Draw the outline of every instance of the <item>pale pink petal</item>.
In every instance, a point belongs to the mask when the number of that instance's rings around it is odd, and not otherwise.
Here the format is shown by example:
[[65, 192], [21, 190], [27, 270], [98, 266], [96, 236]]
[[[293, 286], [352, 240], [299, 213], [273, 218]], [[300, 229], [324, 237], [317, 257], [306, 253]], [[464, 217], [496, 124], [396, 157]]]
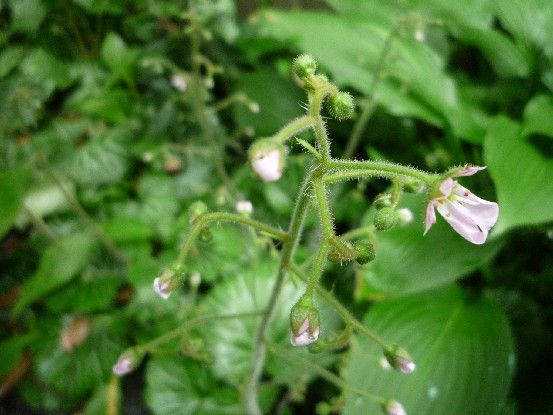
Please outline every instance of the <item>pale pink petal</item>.
[[460, 206], [448, 200], [443, 204], [438, 204], [437, 208], [439, 212], [453, 228], [458, 233], [464, 238], [470, 242], [476, 244], [483, 244], [487, 237], [489, 229], [480, 227], [478, 223], [469, 215], [465, 209], [460, 209]]
[[486, 166], [475, 166], [465, 165], [463, 169], [459, 172], [458, 172], [452, 177], [470, 176], [476, 174], [477, 172], [487, 168]]
[[457, 184], [454, 188], [453, 191], [456, 196], [453, 202], [459, 204], [466, 210], [466, 214], [472, 217], [475, 222], [480, 226], [489, 230], [494, 226], [498, 218], [499, 208], [498, 204], [494, 202], [490, 202], [480, 198], [461, 185]]
[[436, 217], [434, 209], [435, 202], [434, 201], [430, 201], [427, 206], [426, 210], [425, 219], [424, 223], [425, 227], [424, 235], [428, 232], [432, 225], [436, 223]]
[[449, 197], [451, 194], [454, 187], [456, 183], [453, 179], [449, 178], [447, 178], [440, 186], [440, 190], [443, 195], [442, 197], [436, 198], [436, 200], [438, 200]]
[[282, 175], [282, 172], [280, 164], [281, 153], [277, 148], [264, 155], [252, 161], [252, 166], [254, 170], [261, 179], [266, 182], [273, 182], [279, 180]]

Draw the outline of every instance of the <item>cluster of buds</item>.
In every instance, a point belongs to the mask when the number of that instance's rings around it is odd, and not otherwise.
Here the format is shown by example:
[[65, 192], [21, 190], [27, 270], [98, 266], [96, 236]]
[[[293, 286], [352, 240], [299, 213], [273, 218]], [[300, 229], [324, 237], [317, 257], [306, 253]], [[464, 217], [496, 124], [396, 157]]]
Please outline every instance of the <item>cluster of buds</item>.
[[318, 310], [314, 305], [312, 296], [304, 295], [300, 299], [292, 308], [290, 314], [291, 338], [291, 344], [295, 346], [306, 346], [318, 340], [320, 329], [320, 319]]

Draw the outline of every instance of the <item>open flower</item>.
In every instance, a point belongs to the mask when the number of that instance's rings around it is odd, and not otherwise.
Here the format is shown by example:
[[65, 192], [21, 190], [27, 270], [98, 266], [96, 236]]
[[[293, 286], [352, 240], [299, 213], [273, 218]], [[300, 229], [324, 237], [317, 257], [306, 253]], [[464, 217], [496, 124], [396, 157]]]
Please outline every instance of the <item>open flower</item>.
[[482, 244], [486, 241], [489, 231], [496, 223], [499, 211], [497, 203], [487, 201], [478, 197], [457, 182], [452, 177], [471, 176], [486, 167], [466, 166], [452, 172], [449, 177], [437, 184], [426, 209], [425, 222], [425, 234], [436, 221], [435, 208], [458, 234], [470, 242], [476, 244]]

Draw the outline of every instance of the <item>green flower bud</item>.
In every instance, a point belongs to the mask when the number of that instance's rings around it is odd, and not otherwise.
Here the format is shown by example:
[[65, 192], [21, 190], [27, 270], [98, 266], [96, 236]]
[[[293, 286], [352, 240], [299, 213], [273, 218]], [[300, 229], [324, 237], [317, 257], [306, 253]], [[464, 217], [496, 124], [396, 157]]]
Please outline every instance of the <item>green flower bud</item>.
[[317, 64], [313, 57], [307, 54], [302, 54], [295, 58], [293, 62], [293, 71], [295, 75], [299, 78], [303, 80], [309, 76], [315, 74], [317, 68]]
[[390, 365], [395, 369], [405, 374], [410, 374], [415, 370], [416, 366], [408, 352], [404, 349], [396, 345], [392, 345], [387, 347], [383, 350], [384, 355]]
[[374, 218], [374, 225], [377, 230], [382, 231], [387, 230], [391, 228], [396, 224], [398, 219], [397, 215], [395, 211], [392, 207], [385, 207], [376, 211]]
[[351, 118], [353, 115], [355, 106], [353, 98], [349, 93], [345, 92], [339, 92], [336, 94], [332, 95], [327, 99], [326, 104], [327, 109], [332, 117], [340, 121]]
[[196, 201], [191, 204], [188, 209], [189, 215], [189, 223], [191, 224], [195, 222], [199, 216], [200, 216], [208, 211], [208, 207], [207, 206], [204, 202], [200, 201]]
[[355, 250], [358, 252], [358, 257], [357, 255], [356, 261], [358, 264], [363, 265], [374, 260], [376, 256], [374, 245], [369, 241], [357, 241], [354, 245]]
[[312, 298], [304, 295], [300, 299], [292, 308], [290, 314], [290, 324], [292, 333], [291, 338], [292, 345], [297, 346], [305, 346], [317, 341], [320, 330], [320, 322], [319, 313], [316, 307], [314, 306]]
[[211, 242], [213, 239], [213, 235], [211, 231], [207, 227], [200, 230], [198, 237], [201, 242], [206, 243]]
[[391, 206], [392, 202], [391, 200], [392, 196], [390, 193], [380, 193], [375, 197], [374, 202], [376, 208], [378, 209], [382, 209], [382, 208]]

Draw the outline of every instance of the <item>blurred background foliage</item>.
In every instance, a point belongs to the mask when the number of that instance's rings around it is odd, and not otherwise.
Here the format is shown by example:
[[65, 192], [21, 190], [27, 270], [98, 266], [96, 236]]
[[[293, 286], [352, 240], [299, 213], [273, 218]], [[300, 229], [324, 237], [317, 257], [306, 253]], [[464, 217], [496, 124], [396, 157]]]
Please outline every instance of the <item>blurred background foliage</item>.
[[[359, 104], [357, 119], [339, 124], [329, 120], [334, 154], [396, 161], [435, 172], [465, 162], [488, 166], [487, 171], [465, 181], [483, 198], [500, 202], [500, 218], [487, 245], [471, 246], [441, 222], [424, 238], [422, 232], [423, 196], [406, 196], [401, 203], [415, 212], [415, 221], [378, 235], [377, 259], [368, 266], [331, 266], [324, 283], [363, 323], [412, 352], [419, 369], [409, 378], [381, 369], [378, 349], [355, 335], [347, 348], [315, 354], [295, 349], [289, 353], [332, 370], [352, 388], [397, 398], [411, 414], [553, 414], [552, 348], [553, 248], [553, 6], [550, 0], [393, 0], [259, 1], [203, 0], [0, 0], [0, 381], [0, 412], [4, 414], [141, 414], [242, 414], [240, 394], [249, 369], [257, 319], [221, 320], [194, 329], [155, 350], [133, 374], [118, 380], [110, 370], [124, 348], [151, 340], [203, 313], [246, 312], [265, 303], [274, 277], [278, 248], [247, 230], [231, 226], [214, 227], [212, 241], [198, 243], [186, 272], [200, 272], [201, 285], [187, 284], [165, 303], [150, 288], [159, 269], [171, 262], [188, 227], [188, 205], [201, 199], [213, 210], [233, 210], [237, 199], [252, 200], [255, 218], [285, 228], [309, 157], [294, 145], [284, 177], [278, 183], [260, 184], [248, 170], [246, 151], [253, 138], [270, 135], [301, 111], [305, 98], [290, 76], [290, 59], [302, 51], [313, 55], [336, 85], [353, 93]], [[378, 414], [377, 405], [325, 382], [315, 371], [270, 355], [259, 393], [265, 413]], [[336, 189], [334, 209], [341, 233], [371, 222], [373, 197], [387, 188], [381, 180], [347, 184]], [[289, 281], [270, 333], [273, 342], [288, 346], [288, 311], [302, 289]], [[317, 238], [315, 218], [310, 218], [300, 256], [307, 259]], [[323, 336], [340, 327], [333, 311], [324, 309]]]

